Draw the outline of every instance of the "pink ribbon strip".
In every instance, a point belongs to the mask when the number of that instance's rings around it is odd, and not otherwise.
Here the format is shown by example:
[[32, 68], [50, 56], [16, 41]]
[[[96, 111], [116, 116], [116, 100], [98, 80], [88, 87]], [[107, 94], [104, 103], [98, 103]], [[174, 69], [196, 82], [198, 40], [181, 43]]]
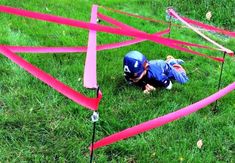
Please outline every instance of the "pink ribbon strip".
[[28, 72], [35, 77], [39, 79], [53, 88], [65, 96], [77, 103], [91, 110], [97, 110], [98, 108], [99, 103], [102, 97], [102, 93], [100, 91], [98, 97], [99, 98], [90, 98], [85, 96], [74, 90], [68, 86], [64, 84], [58, 80], [54, 78], [50, 75], [46, 73], [40, 69], [26, 61], [22, 58], [9, 50], [6, 47], [0, 46], [0, 53], [1, 53], [15, 63], [24, 69]]
[[191, 24], [207, 30], [212, 31], [226, 35], [231, 37], [235, 37], [235, 32], [224, 30], [217, 27], [212, 26], [207, 24], [205, 24], [201, 22], [189, 19], [190, 18], [182, 17], [183, 19], [184, 20], [189, 23]]
[[[97, 24], [89, 23], [81, 21], [70, 19], [52, 15], [29, 11], [0, 5], [0, 12], [3, 12], [7, 13], [36, 19], [61, 24], [77, 27], [79, 27], [85, 29], [94, 30], [109, 33], [127, 36], [134, 37], [142, 38], [143, 39], [147, 39], [159, 44], [160, 44], [179, 50], [186, 52], [190, 52], [189, 53], [198, 55], [198, 52], [195, 52], [186, 48], [184, 48], [175, 45], [173, 46], [171, 45], [175, 42], [174, 41], [173, 39], [169, 39], [158, 36], [154, 36], [150, 34], [146, 34], [141, 32], [122, 29], [113, 28], [111, 27]], [[210, 58], [217, 61], [223, 61], [223, 58], [209, 57]], [[206, 55], [200, 54], [200, 56], [202, 56], [206, 57]]]
[[224, 47], [208, 37], [194, 27], [192, 26], [184, 20], [171, 8], [169, 9], [168, 10], [169, 14], [173, 16], [179, 20], [184, 24], [194, 31], [202, 37], [213, 44], [219, 48], [223, 51], [232, 56], [234, 55], [233, 51], [231, 51], [231, 50]]
[[[214, 57], [208, 56], [204, 54], [191, 50], [187, 49], [188, 48], [183, 48], [182, 45], [188, 46], [192, 46], [200, 48], [205, 48], [214, 50], [218, 50], [219, 49], [211, 48], [206, 46], [190, 43], [177, 40], [171, 40], [171, 43], [168, 44], [169, 47], [177, 49], [177, 48], [183, 51], [187, 51], [187, 52], [201, 56], [208, 58], [210, 58], [217, 61], [223, 62], [223, 59], [221, 58]], [[110, 17], [103, 15], [100, 13], [98, 13], [98, 17], [107, 22], [117, 26], [123, 29], [140, 32], [144, 34], [148, 34], [144, 32], [129, 26]], [[182, 46], [179, 46], [180, 45]]]
[[[220, 33], [226, 35], [233, 37], [235, 37], [235, 32], [230, 31], [218, 28], [219, 27], [215, 27], [207, 24], [204, 24], [198, 21], [192, 20], [188, 18], [184, 17], [182, 17], [185, 21], [189, 23], [197, 26], [204, 29]], [[126, 15], [134, 17], [141, 19], [150, 21], [164, 24], [169, 24], [169, 22], [167, 22], [160, 20], [155, 20], [155, 19], [142, 16], [140, 16], [135, 14], [131, 14], [123, 11], [110, 8], [102, 6], [98, 6], [108, 10], [110, 10], [117, 13]], [[173, 26], [184, 27], [186, 26], [181, 26], [176, 24], [172, 24]]]
[[173, 45], [169, 45], [169, 47], [173, 48], [177, 49], [176, 48], [181, 50], [182, 51], [188, 52], [192, 54], [197, 54], [195, 55], [201, 56], [207, 58], [209, 58], [216, 61], [220, 62], [224, 62], [224, 59], [219, 57], [208, 56], [204, 54], [191, 50], [190, 49], [179, 46], [172, 44]]
[[[96, 65], [96, 31], [92, 30], [89, 31], [88, 44], [87, 53], [86, 57], [84, 73], [84, 78], [83, 83], [84, 81], [84, 87], [92, 89], [96, 89], [98, 88], [97, 83]], [[91, 18], [90, 22], [96, 24], [97, 18], [97, 13], [98, 7], [97, 5], [93, 5], [91, 14]]]
[[[107, 16], [100, 13], [98, 13], [98, 17], [103, 20], [107, 22], [117, 26], [123, 29], [133, 30], [134, 31], [138, 31], [146, 34], [146, 33], [141, 31], [137, 29], [127, 25], [112, 18]], [[221, 50], [219, 49], [210, 47], [202, 45], [191, 43], [186, 42], [178, 40], [174, 40], [174, 43], [178, 45], [193, 46], [193, 47], [204, 48], [214, 50]], [[158, 35], [156, 36], [162, 36], [160, 35], [156, 34]], [[169, 30], [170, 32], [170, 29]]]
[[231, 83], [231, 84], [217, 92], [210, 96], [193, 104], [181, 109], [163, 116], [157, 118], [140, 124], [116, 133], [104, 138], [94, 143], [93, 148], [94, 150], [113, 143], [136, 135], [150, 130], [159, 127], [188, 115], [201, 109], [212, 103], [217, 100], [224, 96], [235, 89], [235, 82]]
[[[66, 47], [41, 47], [23, 46], [19, 46], [1, 45], [7, 48], [13, 52], [18, 53], [72, 53], [83, 52], [87, 52], [87, 48], [86, 46]], [[97, 51], [107, 50], [111, 49], [118, 48], [135, 44], [146, 40], [147, 39], [136, 38], [136, 39], [120, 42], [110, 44], [98, 45], [97, 47]], [[154, 35], [158, 35], [160, 36], [169, 33], [169, 29], [168, 29], [161, 31], [154, 34]]]
[[[133, 14], [119, 10], [110, 8], [103, 6], [98, 6], [100, 7], [111, 11], [114, 12], [125, 15], [132, 17], [138, 18], [140, 19], [149, 21], [157, 23], [165, 24], [169, 25], [171, 23], [162, 20], [158, 20], [151, 18], [138, 15], [134, 14]], [[171, 24], [174, 26], [182, 27], [182, 26], [175, 24]]]
[[15, 46], [5, 45], [1, 45], [7, 48], [13, 52], [16, 53], [44, 53], [42, 54], [49, 53], [74, 53], [83, 52], [87, 52], [87, 48], [86, 46], [66, 47], [45, 47], [41, 46], [37, 47], [31, 46]]
[[105, 21], [118, 27], [122, 29], [136, 31], [141, 32], [143, 32], [135, 28], [123, 23], [119, 21], [117, 21], [117, 20], [107, 16], [100, 13], [98, 13], [98, 17], [104, 21]]

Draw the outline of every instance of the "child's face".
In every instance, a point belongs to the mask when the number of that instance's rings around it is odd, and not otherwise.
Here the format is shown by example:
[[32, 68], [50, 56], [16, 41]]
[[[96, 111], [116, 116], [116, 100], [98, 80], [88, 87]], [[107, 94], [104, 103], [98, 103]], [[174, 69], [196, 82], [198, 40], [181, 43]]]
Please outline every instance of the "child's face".
[[135, 83], [139, 82], [146, 74], [147, 72], [147, 70], [144, 70], [141, 75], [137, 78], [130, 78], [131, 81]]

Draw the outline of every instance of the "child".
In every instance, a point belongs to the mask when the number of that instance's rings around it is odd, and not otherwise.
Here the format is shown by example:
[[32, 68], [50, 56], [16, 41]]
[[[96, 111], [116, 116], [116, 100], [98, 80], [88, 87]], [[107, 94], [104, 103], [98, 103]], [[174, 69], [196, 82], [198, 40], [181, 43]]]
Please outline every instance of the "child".
[[125, 55], [123, 62], [124, 75], [126, 80], [131, 84], [134, 84], [141, 87], [144, 91], [144, 93], [149, 93], [154, 90], [156, 89], [154, 88], [160, 86], [164, 87], [169, 90], [172, 88], [172, 84], [171, 79], [175, 80], [182, 84], [187, 82], [188, 78], [184, 69], [181, 65], [184, 61], [179, 59], [175, 59], [175, 58], [171, 56], [167, 56], [167, 60], [166, 61], [162, 60], [156, 60], [148, 61], [145, 56], [141, 53], [137, 51], [131, 51]]

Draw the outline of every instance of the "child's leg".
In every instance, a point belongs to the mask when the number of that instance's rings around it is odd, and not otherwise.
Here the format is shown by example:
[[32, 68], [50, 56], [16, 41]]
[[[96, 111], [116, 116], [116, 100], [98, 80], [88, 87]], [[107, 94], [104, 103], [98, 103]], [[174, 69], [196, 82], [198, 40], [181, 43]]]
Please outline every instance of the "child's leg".
[[184, 68], [180, 65], [179, 64], [175, 64], [171, 67], [173, 67], [172, 70], [172, 74], [173, 74], [175, 79], [180, 83], [182, 84], [187, 82], [189, 80], [186, 74], [186, 72]]
[[186, 75], [186, 72], [184, 68], [179, 64], [174, 64], [173, 66], [177, 72], [182, 73], [183, 71]]
[[185, 69], [180, 65], [183, 63], [184, 63], [184, 61], [180, 59], [175, 59], [173, 56], [169, 55], [168, 55], [166, 59], [166, 62], [170, 65], [172, 70], [171, 71], [171, 72], [175, 79], [176, 80], [180, 83], [182, 84], [187, 82], [189, 80], [186, 74], [186, 73]]

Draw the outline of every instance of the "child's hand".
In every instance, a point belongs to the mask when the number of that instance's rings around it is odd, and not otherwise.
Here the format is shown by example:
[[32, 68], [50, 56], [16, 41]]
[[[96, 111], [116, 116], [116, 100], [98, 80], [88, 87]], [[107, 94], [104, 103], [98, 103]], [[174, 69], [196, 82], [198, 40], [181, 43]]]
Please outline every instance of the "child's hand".
[[148, 94], [152, 91], [156, 90], [155, 87], [152, 86], [148, 84], [145, 85], [145, 90], [143, 92], [146, 94]]

